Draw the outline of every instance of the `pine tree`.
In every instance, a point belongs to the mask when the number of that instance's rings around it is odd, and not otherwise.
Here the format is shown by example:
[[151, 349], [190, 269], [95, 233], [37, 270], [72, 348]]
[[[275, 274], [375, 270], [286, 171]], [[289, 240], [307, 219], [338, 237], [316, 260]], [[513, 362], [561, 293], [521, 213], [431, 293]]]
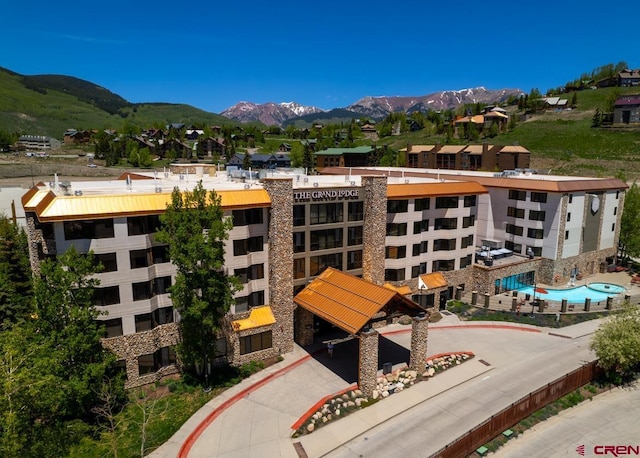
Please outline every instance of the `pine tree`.
[[6, 329], [28, 317], [32, 310], [32, 277], [28, 254], [27, 236], [23, 230], [18, 228], [11, 220], [0, 214], [0, 330]]

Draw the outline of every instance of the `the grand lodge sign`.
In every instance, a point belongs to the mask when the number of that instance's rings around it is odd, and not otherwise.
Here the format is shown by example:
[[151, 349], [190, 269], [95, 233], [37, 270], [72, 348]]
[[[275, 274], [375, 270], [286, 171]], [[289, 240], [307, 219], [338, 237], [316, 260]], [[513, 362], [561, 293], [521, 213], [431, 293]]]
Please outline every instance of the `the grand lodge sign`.
[[359, 196], [359, 189], [338, 189], [334, 190], [324, 190], [302, 191], [293, 192], [294, 201], [300, 202], [301, 201], [316, 201], [339, 200], [357, 199]]

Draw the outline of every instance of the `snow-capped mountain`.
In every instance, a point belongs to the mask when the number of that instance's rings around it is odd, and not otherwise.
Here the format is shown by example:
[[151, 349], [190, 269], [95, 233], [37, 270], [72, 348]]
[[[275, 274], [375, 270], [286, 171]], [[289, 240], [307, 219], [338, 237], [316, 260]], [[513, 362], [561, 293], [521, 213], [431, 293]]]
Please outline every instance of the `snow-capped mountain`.
[[285, 102], [277, 104], [272, 102], [261, 104], [256, 104], [251, 102], [241, 101], [221, 113], [222, 116], [241, 122], [261, 122], [267, 125], [281, 125], [285, 121], [292, 118], [309, 114], [324, 112], [322, 109], [312, 106], [304, 106], [294, 102]]
[[472, 103], [499, 103], [505, 101], [511, 96], [518, 96], [522, 94], [521, 90], [513, 89], [488, 90], [482, 87], [452, 91], [444, 91], [416, 97], [410, 97], [394, 96], [364, 97], [345, 109], [376, 119], [382, 119], [392, 112], [402, 111], [406, 112], [451, 109], [463, 104]]

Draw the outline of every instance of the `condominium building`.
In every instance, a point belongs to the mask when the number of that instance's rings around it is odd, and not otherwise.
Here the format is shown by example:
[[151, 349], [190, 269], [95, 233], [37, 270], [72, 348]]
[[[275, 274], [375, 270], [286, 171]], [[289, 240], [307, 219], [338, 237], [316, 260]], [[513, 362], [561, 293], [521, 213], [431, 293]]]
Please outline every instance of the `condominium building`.
[[[60, 254], [73, 245], [81, 252], [92, 250], [104, 267], [94, 299], [106, 328], [104, 345], [114, 351], [127, 374], [129, 387], [149, 383], [177, 370], [173, 347], [178, 341], [179, 314], [174, 310], [168, 290], [174, 281], [175, 269], [168, 257], [168, 248], [154, 239], [173, 188], [192, 189], [198, 181], [220, 195], [225, 217], [232, 217], [234, 225], [225, 244], [225, 271], [239, 278], [243, 286], [223, 324], [224, 331], [212, 345], [217, 349], [218, 362], [236, 364], [273, 357], [292, 350], [294, 341], [305, 344], [314, 340], [307, 313], [294, 298], [329, 267], [390, 290], [403, 311], [415, 301], [423, 307], [437, 307], [467, 291], [492, 292], [512, 286], [514, 277], [524, 284], [594, 271], [615, 255], [625, 184], [618, 180], [518, 175], [500, 176], [452, 172], [448, 175], [424, 169], [325, 168], [322, 175], [306, 176], [302, 171], [266, 172], [238, 177], [199, 165], [176, 165], [164, 173], [124, 173], [119, 180], [39, 183], [23, 196], [32, 266], [37, 272], [40, 261]], [[380, 313], [370, 317], [370, 322], [386, 318]]]

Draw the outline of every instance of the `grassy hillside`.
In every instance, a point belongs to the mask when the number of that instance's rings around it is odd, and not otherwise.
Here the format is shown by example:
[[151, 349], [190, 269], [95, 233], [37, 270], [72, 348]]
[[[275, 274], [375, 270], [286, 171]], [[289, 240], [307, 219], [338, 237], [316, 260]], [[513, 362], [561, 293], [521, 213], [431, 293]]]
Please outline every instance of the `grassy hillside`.
[[[599, 176], [618, 176], [631, 180], [640, 179], [640, 128], [592, 128], [591, 124], [596, 108], [605, 111], [608, 99], [618, 90], [620, 94], [633, 93], [640, 93], [640, 88], [605, 88], [577, 92], [577, 109], [569, 111], [553, 111], [537, 114], [517, 124], [514, 130], [486, 140], [491, 144], [505, 145], [517, 143], [532, 151], [532, 168], [550, 169], [552, 173], [574, 175]], [[378, 143], [385, 144], [397, 149], [406, 147], [407, 143], [418, 144], [431, 144], [445, 141], [444, 136], [430, 135], [423, 130], [398, 136], [382, 138]], [[570, 100], [574, 94], [570, 93], [561, 96]], [[469, 143], [465, 140], [456, 140], [459, 144]], [[518, 114], [513, 106], [512, 116]]]
[[39, 135], [47, 135], [60, 139], [67, 128], [86, 129], [120, 128], [127, 122], [142, 127], [171, 122], [194, 123], [203, 123], [210, 125], [231, 124], [233, 122], [219, 115], [203, 111], [187, 105], [173, 104], [132, 104], [112, 93], [91, 83], [75, 78], [56, 75], [44, 75], [25, 77], [0, 68], [0, 129], [5, 131]]

